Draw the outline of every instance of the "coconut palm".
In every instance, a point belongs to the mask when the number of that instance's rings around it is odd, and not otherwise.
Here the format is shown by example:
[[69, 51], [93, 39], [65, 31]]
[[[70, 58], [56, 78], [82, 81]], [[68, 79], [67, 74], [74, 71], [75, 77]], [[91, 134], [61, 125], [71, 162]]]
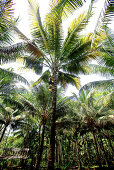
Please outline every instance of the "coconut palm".
[[[40, 13], [38, 4], [33, 0], [28, 0], [31, 9], [32, 19], [32, 32], [33, 40], [31, 41], [25, 36], [14, 26], [12, 26], [19, 35], [26, 41], [25, 45], [27, 51], [31, 52], [31, 57], [36, 56], [33, 60], [37, 61], [50, 69], [53, 87], [52, 92], [52, 110], [51, 125], [50, 148], [49, 154], [48, 169], [54, 169], [54, 162], [55, 140], [55, 125], [56, 109], [57, 87], [57, 79], [59, 78], [64, 85], [69, 82], [79, 87], [79, 82], [78, 73], [83, 73], [88, 72], [87, 61], [95, 56], [94, 50], [91, 52], [91, 48], [92, 35], [90, 34], [83, 37], [79, 37], [80, 31], [84, 28], [87, 18], [87, 11], [79, 15], [76, 20], [75, 18], [68, 28], [67, 36], [64, 38], [62, 30], [63, 18], [69, 14], [76, 6], [81, 4], [81, 1], [66, 1], [62, 0], [54, 1], [50, 2], [50, 11], [45, 18], [44, 25], [41, 21]], [[5, 55], [6, 51], [9, 53], [15, 53], [22, 49], [22, 43], [15, 46], [11, 46], [11, 48], [4, 48], [0, 49], [1, 53]], [[7, 22], [11, 25], [13, 24]]]
[[[112, 93], [110, 93], [104, 96], [104, 94], [101, 100], [101, 95], [99, 101], [97, 96], [97, 100], [95, 100], [95, 96], [93, 99], [93, 96], [94, 92], [89, 92], [81, 90], [79, 97], [75, 95], [78, 105], [75, 107], [79, 109], [78, 111], [76, 108], [76, 112], [79, 116], [79, 112], [80, 114], [80, 119], [82, 115], [82, 126], [81, 124], [80, 129], [81, 133], [85, 131], [86, 128], [90, 130], [93, 136], [93, 140], [95, 145], [95, 149], [98, 161], [99, 166], [101, 166], [100, 153], [99, 155], [98, 143], [95, 132], [96, 131], [95, 129], [99, 127], [101, 128], [102, 127], [103, 129], [103, 126], [99, 126], [103, 123], [103, 117], [104, 119], [104, 125], [106, 122], [106, 118], [108, 123], [109, 122], [109, 118], [112, 113]], [[81, 129], [81, 125], [82, 127], [82, 132]], [[102, 104], [105, 103], [104, 105]], [[102, 122], [101, 124], [99, 123]], [[103, 102], [104, 101], [106, 102]], [[80, 112], [79, 111], [80, 109]]]
[[17, 110], [19, 109], [14, 110], [9, 107], [7, 107], [1, 104], [0, 107], [0, 124], [1, 122], [3, 126], [4, 126], [1, 134], [0, 141], [1, 142], [3, 138], [8, 126], [11, 125], [12, 128], [16, 122], [17, 124], [21, 119], [22, 121], [22, 116], [21, 116], [19, 111]]

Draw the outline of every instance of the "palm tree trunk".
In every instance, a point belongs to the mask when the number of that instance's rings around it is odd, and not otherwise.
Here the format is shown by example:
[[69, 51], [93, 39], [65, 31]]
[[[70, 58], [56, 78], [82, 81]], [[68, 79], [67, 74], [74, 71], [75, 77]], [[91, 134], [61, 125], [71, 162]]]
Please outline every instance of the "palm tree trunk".
[[36, 162], [35, 169], [38, 170], [39, 170], [40, 166], [40, 164], [42, 156], [43, 151], [44, 139], [45, 128], [45, 124], [43, 124], [43, 128], [42, 133], [41, 143], [38, 150]]
[[100, 155], [99, 154], [97, 141], [96, 136], [94, 130], [95, 129], [90, 130], [92, 131], [93, 139], [95, 145], [95, 149], [97, 157], [99, 167], [103, 167], [101, 166]]
[[88, 143], [88, 138], [86, 134], [85, 138], [86, 142], [87, 153], [88, 161], [89, 166], [91, 161], [90, 152], [90, 147]]
[[108, 162], [106, 153], [104, 147], [101, 135], [100, 136], [101, 131], [98, 129], [99, 134], [100, 142], [101, 151], [103, 152], [103, 156], [106, 163], [107, 167], [109, 167], [109, 163]]
[[57, 91], [57, 79], [56, 70], [55, 68], [53, 75], [53, 84], [54, 82], [52, 93], [52, 107], [51, 122], [51, 128], [50, 143], [49, 151], [48, 164], [48, 168], [46, 169], [51, 170], [55, 169], [54, 168], [55, 154], [55, 137], [56, 133], [55, 132], [56, 126], [55, 121], [56, 123], [56, 117], [55, 119], [56, 113], [56, 105]]
[[7, 128], [7, 126], [6, 124], [3, 130], [2, 134], [0, 138], [0, 142], [1, 142], [3, 138]]
[[56, 163], [58, 163], [58, 144], [57, 133], [56, 136]]
[[81, 170], [81, 163], [79, 153], [79, 148], [77, 138], [77, 132], [76, 131], [78, 130], [75, 130], [74, 137], [75, 135], [76, 147], [77, 156], [78, 164], [78, 170]]
[[108, 141], [113, 153], [114, 153], [114, 149], [112, 143], [111, 138], [108, 132], [107, 131], [107, 136], [106, 136], [108, 140]]

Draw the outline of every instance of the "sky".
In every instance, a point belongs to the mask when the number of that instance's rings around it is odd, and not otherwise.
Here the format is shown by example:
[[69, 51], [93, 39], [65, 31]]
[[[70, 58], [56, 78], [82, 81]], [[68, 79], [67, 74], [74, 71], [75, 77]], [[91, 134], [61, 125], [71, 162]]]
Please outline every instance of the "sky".
[[[28, 38], [31, 38], [29, 28], [29, 14], [28, 16], [29, 9], [27, 0], [13, 0], [15, 4], [15, 17], [20, 17], [18, 27]], [[15, 72], [20, 74], [25, 77], [28, 81], [35, 81], [37, 80], [39, 76], [29, 70], [23, 71], [24, 70], [20, 68], [22, 65], [22, 63], [17, 64], [13, 63], [12, 63], [8, 65], [4, 65], [5, 69], [7, 67], [13, 67]], [[91, 24], [89, 26], [86, 30], [86, 32], [89, 32], [94, 30], [96, 23], [94, 21], [98, 18], [99, 14], [100, 11], [103, 6], [105, 0], [96, 0], [95, 7], [94, 9], [96, 14], [94, 16], [91, 20]], [[81, 85], [84, 85], [89, 82], [100, 80], [104, 80], [107, 78], [97, 75], [80, 75]], [[46, 13], [48, 12], [49, 4], [49, 0], [38, 0], [40, 8], [40, 12], [42, 20], [43, 22]], [[70, 21], [71, 23], [71, 19], [77, 15], [81, 10], [81, 9], [74, 13], [74, 15], [64, 22], [64, 24], [63, 28], [65, 32], [66, 35], [67, 31], [66, 26], [67, 28]], [[67, 91], [67, 94], [70, 94], [76, 90], [71, 86], [70, 85]], [[88, 5], [88, 4], [91, 0], [87, 0], [87, 2], [88, 2], [83, 9], [86, 9]], [[69, 90], [70, 88], [70, 92]]]

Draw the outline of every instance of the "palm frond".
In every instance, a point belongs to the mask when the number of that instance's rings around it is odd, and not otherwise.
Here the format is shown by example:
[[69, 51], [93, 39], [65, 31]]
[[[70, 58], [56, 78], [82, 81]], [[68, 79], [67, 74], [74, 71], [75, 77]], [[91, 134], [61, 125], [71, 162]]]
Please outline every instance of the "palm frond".
[[0, 74], [7, 76], [8, 76], [12, 79], [15, 80], [17, 80], [26, 84], [29, 85], [28, 81], [23, 77], [13, 72], [6, 70], [2, 68], [0, 68]]
[[105, 89], [110, 89], [108, 88], [113, 89], [114, 85], [114, 80], [112, 79], [108, 80], [101, 80], [88, 83], [86, 85], [82, 86], [80, 90], [79, 89], [79, 93], [81, 93], [81, 91], [90, 91], [90, 90], [95, 88], [96, 89], [102, 89], [100, 90]]
[[53, 13], [57, 13], [56, 12], [60, 15], [66, 18], [67, 17], [72, 14], [75, 9], [83, 5], [83, 1], [81, 0], [67, 0], [69, 1], [65, 0], [51, 0], [50, 3], [50, 10], [53, 15], [55, 14]]
[[42, 24], [39, 10], [39, 6], [37, 2], [35, 1], [37, 0], [28, 0], [30, 8], [31, 12], [30, 10], [31, 14], [30, 12], [32, 19], [31, 28], [33, 37], [38, 44], [39, 44], [41, 48], [43, 48], [44, 51], [48, 51], [49, 49], [47, 35], [47, 33], [46, 33], [44, 28]]
[[4, 112], [5, 117], [6, 116], [10, 115], [10, 113], [1, 103], [0, 106], [0, 110], [3, 114]]
[[23, 103], [19, 102], [17, 99], [13, 99], [9, 96], [5, 95], [7, 96], [3, 96], [3, 103], [6, 104], [6, 105], [19, 110], [20, 111], [24, 111], [25, 110], [24, 107]]
[[18, 94], [19, 95], [15, 95], [16, 98], [18, 102], [19, 102], [24, 106], [24, 110], [27, 111], [34, 116], [37, 111], [37, 110], [34, 105], [33, 103], [32, 103], [23, 96]]
[[[86, 35], [82, 38], [79, 39], [78, 37], [77, 41], [74, 41], [68, 44], [68, 47], [64, 47], [67, 49], [64, 49], [64, 53], [62, 54], [64, 57], [65, 58], [70, 59], [68, 60], [76, 59], [77, 61], [80, 60], [80, 62], [83, 57], [84, 60], [84, 56], [86, 60], [89, 56], [90, 55], [86, 55], [90, 52], [91, 52], [91, 47], [90, 47], [92, 39], [92, 35], [91, 34], [87, 34], [89, 35]], [[82, 52], [83, 50], [83, 54]], [[80, 57], [82, 56], [82, 58]]]
[[49, 70], [46, 70], [40, 77], [37, 81], [32, 84], [32, 86], [36, 86], [40, 84], [38, 83], [44, 82], [48, 83], [49, 82], [49, 78], [50, 74], [51, 74]]
[[38, 102], [39, 109], [41, 114], [43, 114], [44, 111], [47, 115], [48, 113], [51, 109], [52, 94], [51, 96], [49, 89], [49, 85], [47, 84], [41, 84], [36, 87], [38, 88], [35, 88], [35, 90], [34, 94], [36, 98], [37, 104]]
[[21, 50], [22, 52], [24, 48], [23, 48], [25, 45], [25, 43], [18, 43], [7, 47], [4, 47], [0, 48], [0, 60], [1, 64], [6, 63], [10, 61], [16, 61], [16, 57], [19, 56]]
[[62, 29], [61, 16], [57, 13], [56, 13], [53, 15], [50, 13], [46, 15], [45, 22], [45, 27], [46, 27], [45, 29], [47, 33], [48, 37], [49, 42], [48, 40], [48, 42], [50, 47], [50, 51], [49, 51], [51, 56], [54, 56], [59, 57], [60, 55], [60, 50], [62, 45], [63, 37]]
[[91, 69], [92, 73], [98, 73], [102, 75], [103, 76], [114, 76], [114, 68], [112, 67], [105, 66], [93, 64], [90, 64]]
[[[92, 42], [93, 42], [95, 38], [98, 31], [99, 31], [99, 27], [100, 29], [102, 25], [103, 27], [103, 19], [105, 22], [104, 23], [106, 22], [106, 18], [105, 20], [106, 16], [109, 16], [107, 17], [110, 18], [110, 15], [109, 13], [111, 12], [108, 13], [108, 8], [109, 10], [109, 12], [113, 5], [113, 10], [114, 8], [113, 3], [110, 1], [107, 0], [103, 2], [102, 5], [101, 11], [99, 13], [96, 23], [96, 25], [93, 32], [94, 33]], [[106, 15], [108, 14], [109, 14], [109, 15]]]
[[105, 20], [103, 20], [105, 25], [110, 24], [110, 23], [112, 20], [114, 16], [114, 2], [112, 1], [108, 1], [108, 10], [107, 8], [106, 13], [104, 19]]
[[62, 52], [63, 54], [66, 50], [68, 48], [67, 52], [69, 49], [70, 51], [71, 46], [73, 46], [78, 42], [79, 38], [79, 33], [85, 26], [87, 14], [87, 12], [85, 12], [81, 13], [78, 17], [78, 18], [73, 20], [68, 28], [67, 38], [66, 36], [65, 40], [63, 44]]
[[0, 13], [0, 17], [10, 18], [11, 19], [13, 15], [14, 11], [13, 7], [14, 3], [13, 5], [13, 0], [8, 0], [4, 1], [1, 1], [0, 3], [1, 9]]
[[80, 81], [79, 77], [77, 77], [74, 75], [66, 73], [60, 72], [58, 74], [58, 80], [57, 80], [60, 84], [61, 82], [61, 85], [65, 88], [67, 84], [68, 83], [74, 85], [75, 85], [75, 86], [78, 90], [80, 87]]
[[16, 62], [19, 62], [20, 63], [21, 61], [24, 66], [24, 67], [19, 68], [22, 69], [26, 71], [26, 69], [30, 69], [34, 71], [35, 71], [36, 74], [41, 74], [42, 73], [43, 65], [43, 58], [41, 58], [37, 59], [36, 57], [27, 55], [23, 55], [25, 56], [18, 57], [16, 60]]
[[6, 47], [4, 47], [0, 48], [0, 58], [3, 64], [4, 63], [10, 61], [16, 61], [16, 58], [21, 54], [27, 51], [31, 53], [32, 55], [36, 56], [36, 59], [41, 57], [43, 54], [39, 50], [35, 44], [30, 42], [21, 42], [23, 43], [19, 43]]

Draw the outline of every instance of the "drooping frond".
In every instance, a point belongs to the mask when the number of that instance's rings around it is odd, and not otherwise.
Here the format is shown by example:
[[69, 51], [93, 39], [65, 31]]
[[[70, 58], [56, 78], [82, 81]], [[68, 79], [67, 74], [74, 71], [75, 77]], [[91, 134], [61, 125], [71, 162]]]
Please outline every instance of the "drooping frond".
[[19, 101], [24, 107], [25, 111], [27, 111], [34, 116], [37, 111], [37, 110], [34, 105], [33, 103], [32, 103], [23, 96], [19, 94], [17, 95], [15, 95], [15, 97], [18, 103]]
[[108, 1], [108, 8], [106, 11], [105, 16], [103, 22], [104, 20], [104, 24], [106, 24], [107, 25], [108, 23], [109, 25], [112, 20], [114, 16], [114, 4], [113, 0], [109, 0], [111, 1], [106, 0]]
[[43, 58], [38, 58], [40, 59], [35, 58], [32, 54], [32, 56], [23, 55], [25, 56], [18, 57], [16, 60], [16, 62], [23, 62], [21, 63], [25, 65], [19, 69], [22, 69], [26, 71], [27, 69], [31, 69], [32, 70], [37, 74], [41, 74], [42, 73], [43, 65]]
[[66, 73], [60, 72], [58, 74], [58, 80], [57, 78], [58, 83], [62, 83], [60, 84], [65, 88], [67, 84], [70, 84], [75, 85], [75, 86], [78, 90], [80, 87], [80, 81], [79, 77], [77, 77], [74, 75]]
[[46, 70], [40, 77], [37, 81], [32, 84], [32, 86], [37, 86], [38, 85], [42, 82], [48, 83], [49, 82], [49, 78], [50, 74], [51, 74], [49, 70]]
[[11, 0], [8, 0], [4, 1], [0, 1], [0, 48], [2, 43], [2, 45], [4, 44], [11, 43], [12, 39], [11, 30], [9, 26], [5, 21], [6, 19], [8, 20], [12, 20], [13, 14], [13, 1]]
[[25, 43], [19, 43], [6, 47], [4, 47], [0, 48], [0, 62], [1, 64], [6, 63], [10, 61], [16, 61], [17, 56], [20, 55], [20, 50], [22, 52], [24, 49]]
[[18, 101], [16, 101], [18, 100], [13, 98], [15, 97], [11, 98], [10, 96], [4, 96], [4, 98], [3, 103], [7, 105], [9, 105], [13, 108], [18, 109], [20, 111], [24, 111], [25, 109], [23, 103], [22, 103]]
[[[0, 106], [0, 111], [3, 113], [5, 113], [3, 114], [7, 116], [10, 115], [10, 111], [9, 113], [8, 109], [6, 109], [1, 103]], [[2, 117], [2, 114], [1, 115]]]
[[114, 80], [112, 79], [108, 80], [101, 80], [88, 83], [82, 87], [81, 88], [79, 91], [80, 94], [82, 90], [83, 91], [90, 91], [90, 90], [95, 88], [96, 89], [100, 89], [98, 90], [102, 89], [100, 90], [105, 89], [113, 89], [114, 85]]
[[[107, 18], [108, 15], [109, 20], [109, 22], [111, 18], [112, 19], [110, 16], [110, 11], [109, 13], [110, 9], [113, 11], [114, 7], [114, 6], [113, 2], [109, 1], [110, 0], [105, 0], [104, 2], [103, 0], [101, 4], [102, 6], [100, 9], [98, 14], [99, 14], [97, 18], [96, 24], [93, 32], [94, 34], [93, 33], [93, 38], [92, 42], [93, 42], [95, 38], [98, 31], [99, 31], [99, 27], [100, 29], [102, 25], [103, 27], [103, 24], [107, 22], [108, 25], [108, 23], [105, 18]], [[109, 9], [109, 11], [107, 10]]]
[[12, 40], [12, 37], [8, 27], [3, 20], [2, 21], [0, 17], [0, 48], [3, 44], [4, 45], [8, 43], [10, 44]]
[[76, 74], [80, 72], [86, 73], [85, 72], [89, 73], [89, 69], [87, 65], [88, 60], [93, 59], [95, 57], [92, 53], [90, 45], [91, 45], [91, 41], [92, 37], [90, 33], [89, 35], [87, 35], [81, 39], [76, 43], [75, 44], [70, 50], [65, 51], [66, 54], [65, 55], [62, 59], [62, 56], [61, 59], [63, 63], [61, 67], [66, 71], [70, 72], [70, 73], [74, 72]]
[[27, 51], [29, 52], [36, 57], [36, 59], [41, 57], [43, 54], [41, 52], [34, 43], [27, 41], [29, 42], [24, 42], [15, 44], [10, 46], [0, 48], [0, 59], [2, 63], [7, 63], [9, 61], [15, 61], [18, 56], [22, 53], [26, 52]]
[[14, 80], [17, 80], [26, 84], [29, 85], [28, 81], [23, 77], [22, 76], [10, 71], [6, 70], [2, 68], [0, 68], [0, 74], [4, 76], [7, 76]]
[[114, 68], [112, 67], [104, 66], [93, 64], [89, 65], [91, 66], [91, 69], [93, 73], [98, 73], [102, 75], [103, 76], [114, 76]]

